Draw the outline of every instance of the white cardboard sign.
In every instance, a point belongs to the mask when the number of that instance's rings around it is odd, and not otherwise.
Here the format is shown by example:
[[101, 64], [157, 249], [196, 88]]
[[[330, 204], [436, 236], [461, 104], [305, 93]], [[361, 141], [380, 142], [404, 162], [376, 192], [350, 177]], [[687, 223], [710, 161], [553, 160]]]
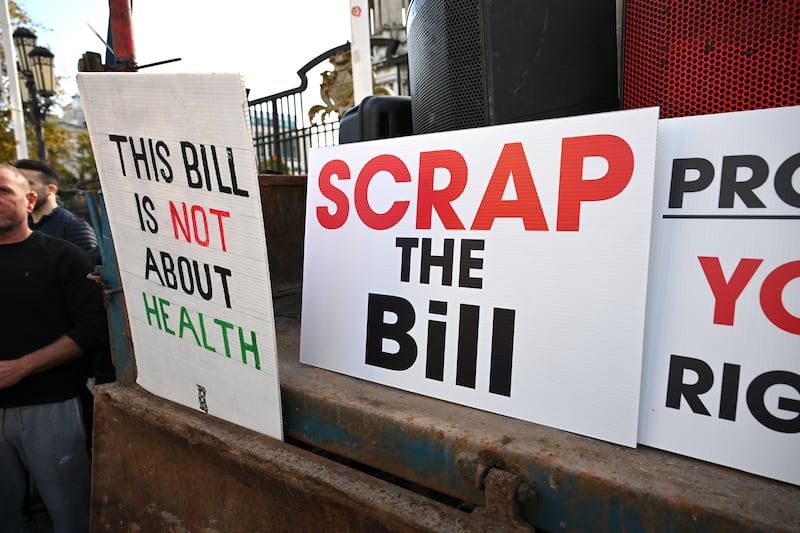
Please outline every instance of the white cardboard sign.
[[657, 120], [657, 109], [644, 109], [350, 144], [312, 150], [308, 187], [301, 348], [301, 362], [409, 391], [630, 446], [636, 445]]
[[244, 87], [239, 74], [199, 74], [87, 73], [77, 76], [119, 264], [140, 385], [152, 393], [280, 439], [282, 431], [276, 345], [266, 247], [254, 155]]
[[660, 120], [654, 207], [654, 219], [640, 431], [640, 443], [800, 485], [800, 191], [800, 107], [796, 107]]

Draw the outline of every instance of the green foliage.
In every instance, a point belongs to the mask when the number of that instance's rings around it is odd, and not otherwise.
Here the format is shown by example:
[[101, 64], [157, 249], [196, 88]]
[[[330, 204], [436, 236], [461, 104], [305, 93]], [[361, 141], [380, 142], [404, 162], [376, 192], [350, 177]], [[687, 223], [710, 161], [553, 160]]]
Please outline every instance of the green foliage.
[[[59, 172], [66, 182], [73, 182], [85, 177], [92, 177], [96, 175], [93, 156], [88, 138], [88, 133], [67, 128], [59, 123], [51, 107], [50, 112], [43, 123], [43, 129], [47, 158]], [[0, 162], [11, 162], [17, 158], [13, 124], [7, 100], [7, 91], [3, 91], [5, 98], [0, 99]], [[8, 6], [12, 31], [20, 27], [42, 30], [43, 26], [32, 20], [24, 9], [13, 0], [9, 0]], [[26, 136], [29, 158], [37, 158], [36, 134], [33, 125], [26, 119]], [[62, 93], [58, 80], [56, 80], [56, 102]], [[3, 75], [5, 75], [7, 66], [4, 66]]]
[[16, 146], [13, 131], [10, 122], [10, 113], [7, 108], [0, 110], [0, 162], [9, 162], [16, 159]]
[[81, 176], [85, 178], [96, 178], [97, 174], [96, 165], [89, 135], [87, 131], [83, 131], [78, 134], [77, 139], [77, 150], [76, 157], [77, 169]]
[[8, 5], [9, 14], [11, 23], [15, 28], [21, 26], [28, 27], [41, 28], [42, 26], [33, 22], [28, 15], [26, 11], [13, 0], [9, 0]]

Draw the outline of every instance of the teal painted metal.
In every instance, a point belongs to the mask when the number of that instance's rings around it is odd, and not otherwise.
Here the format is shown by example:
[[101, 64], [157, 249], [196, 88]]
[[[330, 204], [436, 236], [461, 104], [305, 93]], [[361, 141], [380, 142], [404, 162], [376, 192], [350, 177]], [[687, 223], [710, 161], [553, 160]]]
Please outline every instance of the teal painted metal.
[[103, 266], [98, 267], [105, 295], [105, 300], [109, 324], [111, 349], [115, 367], [117, 381], [124, 384], [131, 384], [136, 382], [136, 369], [133, 351], [130, 339], [128, 335], [127, 318], [124, 305], [122, 289], [114, 244], [102, 194], [102, 190], [98, 188], [94, 189], [87, 189], [83, 191], [87, 198], [87, 204], [94, 229], [98, 237], [98, 245]]
[[[92, 189], [84, 188], [80, 189], [80, 192], [85, 196], [87, 205], [88, 212], [92, 226], [97, 236], [101, 235], [102, 231], [102, 224], [100, 214], [100, 208], [98, 204], [97, 191]], [[97, 241], [98, 248], [101, 258], [104, 258], [106, 254], [105, 249], [106, 242], [102, 238], [98, 238]]]
[[399, 478], [431, 492], [481, 507], [486, 504], [486, 495], [478, 480], [481, 466], [462, 461], [463, 457], [473, 457], [485, 467], [498, 468], [524, 479], [535, 491], [535, 498], [517, 503], [522, 519], [544, 531], [618, 532], [749, 531], [800, 531], [800, 488], [646, 447], [633, 449], [401, 391], [300, 364], [298, 360], [299, 320], [276, 320], [280, 355], [280, 372], [285, 431], [287, 437]]
[[[533, 489], [535, 496], [507, 503], [528, 523], [543, 531], [611, 532], [758, 531], [800, 531], [800, 488], [649, 448], [632, 449], [378, 385], [298, 363], [301, 295], [297, 292], [276, 297], [274, 303], [285, 436], [312, 449], [320, 450], [354, 466], [366, 465], [384, 478], [450, 504], [461, 502], [486, 509], [488, 498], [481, 481], [489, 468], [499, 469], [523, 481]], [[120, 381], [134, 382], [135, 368], [125, 333], [125, 316], [119, 291], [108, 302]], [[102, 234], [107, 240], [106, 265], [117, 267], [107, 225]], [[118, 270], [110, 268], [105, 274], [110, 287], [118, 287]]]
[[[283, 386], [284, 418], [285, 430], [288, 435], [314, 446], [394, 475], [470, 503], [479, 504], [483, 503], [483, 493], [469, 482], [461, 478], [456, 467], [456, 449], [444, 446], [432, 435], [404, 425], [396, 420], [387, 420], [382, 416], [358, 410], [337, 410], [335, 405], [321, 405], [301, 392]], [[375, 425], [369, 432], [360, 429], [371, 425]]]

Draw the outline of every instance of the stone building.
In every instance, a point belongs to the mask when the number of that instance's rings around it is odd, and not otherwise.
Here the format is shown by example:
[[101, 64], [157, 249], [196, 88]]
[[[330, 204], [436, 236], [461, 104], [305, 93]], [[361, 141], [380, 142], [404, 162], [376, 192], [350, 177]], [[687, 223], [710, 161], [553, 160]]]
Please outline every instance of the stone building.
[[[409, 0], [369, 0], [370, 30], [372, 38], [381, 38], [397, 40], [400, 44], [393, 55], [387, 55], [388, 50], [384, 48], [373, 51], [373, 62], [375, 74], [375, 85], [388, 89], [391, 94], [404, 95], [410, 94], [406, 56], [407, 52], [405, 23], [409, 4]], [[404, 65], [398, 70], [396, 66], [399, 62]]]

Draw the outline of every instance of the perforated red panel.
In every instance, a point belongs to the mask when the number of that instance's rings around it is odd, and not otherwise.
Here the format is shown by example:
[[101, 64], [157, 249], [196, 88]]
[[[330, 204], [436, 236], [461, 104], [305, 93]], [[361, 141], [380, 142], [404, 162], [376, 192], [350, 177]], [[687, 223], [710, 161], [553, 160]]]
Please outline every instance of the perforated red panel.
[[660, 105], [662, 118], [795, 105], [800, 104], [800, 0], [626, 0], [623, 87], [623, 107], [627, 109]]

